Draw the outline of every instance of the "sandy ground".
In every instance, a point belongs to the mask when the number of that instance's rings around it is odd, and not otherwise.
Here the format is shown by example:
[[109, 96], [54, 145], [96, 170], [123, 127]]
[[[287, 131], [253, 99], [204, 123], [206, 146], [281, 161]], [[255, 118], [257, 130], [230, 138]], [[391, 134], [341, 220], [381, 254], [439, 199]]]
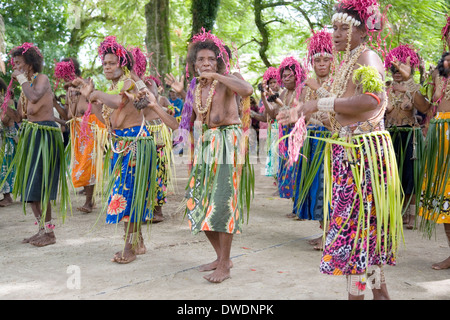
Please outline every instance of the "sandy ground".
[[[147, 254], [140, 256], [131, 264], [119, 265], [110, 261], [113, 254], [122, 248], [122, 226], [105, 225], [103, 216], [97, 224], [99, 209], [90, 214], [82, 214], [74, 209], [84, 201], [83, 196], [73, 194], [73, 211], [63, 225], [59, 220], [56, 230], [57, 244], [42, 248], [20, 243], [22, 239], [35, 233], [36, 229], [30, 208], [24, 216], [20, 202], [0, 210], [0, 299], [116, 300], [120, 299], [181, 300], [343, 300], [347, 298], [345, 277], [321, 275], [318, 270], [322, 253], [314, 250], [306, 241], [322, 234], [316, 221], [299, 221], [285, 217], [291, 211], [292, 201], [274, 197], [275, 188], [273, 180], [260, 174], [262, 167], [257, 165], [256, 199], [253, 203], [250, 219], [242, 234], [235, 236], [232, 251], [233, 268], [232, 278], [221, 284], [209, 284], [196, 269], [200, 265], [216, 259], [213, 251], [203, 233], [193, 237], [182, 214], [175, 214], [187, 179], [187, 174], [184, 166], [177, 171], [177, 192], [169, 196], [168, 203], [163, 209], [166, 219], [163, 223], [153, 225], [146, 234]], [[450, 251], [441, 225], [438, 230], [436, 239], [426, 240], [418, 232], [405, 230], [405, 245], [401, 247], [397, 266], [385, 269], [389, 292], [392, 299], [405, 300], [433, 300], [450, 298], [450, 270], [436, 271], [431, 269], [431, 264], [440, 261], [449, 256]], [[368, 293], [365, 299], [372, 299], [372, 294]]]

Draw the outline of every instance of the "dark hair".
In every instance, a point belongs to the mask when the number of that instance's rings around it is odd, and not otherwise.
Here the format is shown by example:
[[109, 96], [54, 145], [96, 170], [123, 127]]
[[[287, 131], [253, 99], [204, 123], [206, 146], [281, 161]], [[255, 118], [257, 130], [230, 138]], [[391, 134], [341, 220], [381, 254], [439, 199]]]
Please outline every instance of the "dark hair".
[[37, 50], [33, 47], [28, 48], [28, 49], [24, 54], [23, 52], [23, 48], [21, 47], [17, 47], [12, 50], [11, 55], [14, 59], [14, 57], [22, 56], [24, 59], [26, 64], [32, 67], [34, 72], [41, 72], [43, 69], [43, 58], [39, 51]]
[[442, 56], [438, 63], [437, 68], [439, 72], [439, 75], [444, 77], [447, 78], [449, 76], [445, 71], [444, 63], [445, 59], [449, 54], [450, 56], [450, 52], [444, 52]]
[[[125, 65], [129, 71], [131, 71], [133, 70], [134, 62], [133, 56], [131, 52], [127, 50], [126, 51], [126, 65]], [[117, 56], [113, 51], [111, 48], [107, 48], [103, 54], [103, 59], [106, 55], [107, 54], [112, 54]], [[118, 57], [119, 59], [119, 65], [122, 65], [124, 61], [125, 58], [123, 57]]]
[[[302, 65], [299, 63], [301, 71], [301, 75], [297, 75], [297, 72], [294, 64], [288, 65], [281, 69], [279, 71], [280, 78], [284, 77], [283, 76], [284, 71], [288, 69], [297, 77], [298, 76], [302, 77], [301, 78], [301, 82], [305, 81], [306, 80], [305, 71]], [[271, 80], [269, 79], [267, 83]]]
[[[195, 68], [195, 64], [197, 57], [198, 52], [205, 49], [213, 51], [217, 59], [218, 73], [223, 74], [226, 68], [225, 64], [222, 58], [217, 58], [220, 54], [220, 49], [216, 46], [214, 42], [210, 40], [200, 41], [191, 44], [188, 50], [187, 61], [190, 74], [194, 75], [196, 71]], [[226, 51], [227, 51], [228, 55], [231, 55], [229, 48], [225, 47]], [[231, 59], [231, 56], [228, 58]]]
[[60, 61], [67, 62], [72, 61], [73, 64], [75, 69], [75, 75], [77, 76], [81, 76], [80, 66], [78, 60], [75, 58], [64, 58]]

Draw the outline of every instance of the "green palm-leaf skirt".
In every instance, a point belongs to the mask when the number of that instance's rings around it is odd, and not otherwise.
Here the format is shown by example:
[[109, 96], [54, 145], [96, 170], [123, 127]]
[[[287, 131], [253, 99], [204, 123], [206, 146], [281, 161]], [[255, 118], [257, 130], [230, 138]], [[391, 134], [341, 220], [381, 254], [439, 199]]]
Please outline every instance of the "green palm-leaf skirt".
[[40, 221], [44, 225], [48, 204], [52, 201], [55, 205], [59, 200], [59, 215], [63, 222], [71, 205], [70, 200], [66, 161], [62, 133], [56, 122], [52, 121], [43, 121], [35, 122], [23, 121], [19, 131], [19, 137], [15, 156], [8, 171], [7, 176], [15, 171], [15, 180], [12, 192], [14, 198], [21, 196], [21, 200], [23, 204], [23, 212], [26, 213], [26, 203], [31, 202], [40, 202], [42, 214]]
[[[324, 203], [323, 194], [324, 189], [323, 186], [324, 170], [323, 165], [324, 155], [324, 151], [326, 143], [323, 139], [330, 138], [331, 134], [329, 130], [322, 126], [313, 125], [309, 125], [307, 129], [307, 135], [310, 139], [306, 139], [300, 152], [301, 156], [295, 165], [296, 175], [294, 202], [294, 208], [293, 212], [301, 219], [314, 220], [323, 221], [323, 207]], [[314, 137], [322, 138], [320, 140]]]
[[186, 189], [186, 213], [192, 233], [196, 234], [201, 231], [209, 231], [222, 232], [230, 234], [237, 234], [241, 233], [244, 220], [244, 212], [246, 208], [248, 220], [251, 200], [254, 194], [254, 170], [249, 160], [248, 149], [248, 138], [242, 132], [240, 125], [231, 125], [209, 129], [204, 125], [202, 135], [195, 147], [193, 168], [190, 175]]
[[107, 181], [106, 192], [108, 196], [108, 200], [102, 212], [106, 212], [106, 224], [116, 224], [120, 222], [128, 222], [136, 224], [138, 229], [142, 223], [151, 218], [153, 206], [155, 200], [156, 180], [156, 147], [154, 141], [145, 126], [136, 126], [131, 128], [121, 129], [116, 129], [111, 136], [110, 144], [105, 158], [104, 173], [110, 174], [102, 180]]
[[[384, 130], [354, 136], [348, 139], [339, 138], [335, 135], [333, 141], [327, 144], [324, 161], [325, 171], [325, 187], [324, 224], [329, 226], [324, 243], [324, 251], [319, 271], [326, 274], [339, 275], [364, 274], [370, 266], [387, 264], [394, 265], [399, 242], [403, 239], [402, 220], [402, 213], [403, 193], [397, 167], [396, 158], [389, 132]], [[329, 223], [328, 220], [328, 202], [331, 209]]]
[[[425, 142], [421, 127], [401, 126], [393, 126], [386, 129], [390, 132], [396, 156], [397, 163], [399, 168], [399, 173], [402, 183], [402, 187], [405, 195], [411, 195], [416, 193], [416, 190], [421, 190], [420, 178], [419, 176], [422, 165]], [[410, 203], [406, 203], [405, 210]]]
[[171, 130], [159, 119], [150, 121], [146, 121], [146, 125], [147, 129], [152, 137], [153, 137], [156, 144], [156, 150], [157, 154], [156, 159], [156, 199], [155, 206], [163, 206], [167, 201], [167, 190], [174, 191], [175, 171], [173, 166], [172, 135]]
[[450, 223], [450, 112], [438, 112], [435, 118], [430, 121], [425, 144], [425, 149], [423, 153], [423, 165], [419, 174], [421, 186], [420, 204], [416, 207], [418, 213], [421, 217], [419, 227], [428, 237], [431, 237], [435, 231], [436, 224]]

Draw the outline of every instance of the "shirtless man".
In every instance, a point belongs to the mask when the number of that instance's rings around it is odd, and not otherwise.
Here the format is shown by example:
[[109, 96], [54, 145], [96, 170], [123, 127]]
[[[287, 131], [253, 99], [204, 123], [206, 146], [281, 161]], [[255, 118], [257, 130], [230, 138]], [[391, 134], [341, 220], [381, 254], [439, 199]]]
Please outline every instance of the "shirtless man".
[[[240, 149], [234, 138], [240, 141], [241, 133], [239, 111], [235, 96], [248, 97], [254, 92], [250, 84], [238, 77], [226, 73], [226, 67], [229, 62], [223, 45], [217, 46], [221, 41], [209, 33], [202, 33], [199, 37], [195, 37], [189, 48], [187, 59], [191, 74], [195, 74], [198, 80], [191, 123], [198, 122], [205, 126], [203, 133], [203, 152], [197, 152], [202, 149], [202, 143], [197, 143], [196, 154], [200, 156], [205, 153], [212, 152], [213, 158], [215, 154], [208, 143], [215, 140], [219, 148], [224, 148], [224, 158]], [[187, 214], [193, 235], [203, 230], [218, 256], [216, 260], [199, 268], [200, 271], [214, 271], [203, 278], [214, 283], [219, 283], [230, 277], [230, 270], [232, 266], [230, 255], [233, 235], [241, 231], [243, 208], [233, 200], [239, 198], [236, 166], [232, 164], [230, 171], [228, 163], [220, 161], [208, 164], [205, 158], [203, 161], [197, 159], [194, 163], [193, 174], [189, 183], [187, 193]], [[217, 180], [212, 179], [208, 182], [215, 181], [212, 185], [202, 178], [201, 172], [208, 172], [212, 165], [215, 169]], [[228, 142], [219, 141], [223, 138], [234, 145], [229, 147]], [[229, 207], [239, 207], [234, 210]], [[223, 55], [219, 57], [221, 51]]]
[[[22, 87], [22, 92], [18, 106], [18, 113], [20, 119], [27, 120], [22, 126], [35, 125], [39, 128], [36, 133], [36, 144], [44, 140], [44, 136], [57, 145], [62, 142], [61, 132], [56, 123], [53, 110], [53, 94], [48, 77], [41, 73], [43, 66], [43, 59], [39, 50], [33, 45], [27, 43], [12, 50], [13, 68], [12, 78], [16, 80]], [[38, 156], [37, 146], [30, 145], [27, 154], [22, 154], [23, 160], [30, 156], [34, 159], [29, 173], [25, 194], [22, 194], [22, 202], [29, 202], [39, 227], [38, 233], [22, 242], [38, 246], [44, 246], [53, 244], [57, 241], [53, 231], [52, 214], [50, 200], [55, 200], [57, 195], [59, 175], [65, 175], [60, 169], [61, 154], [56, 151], [57, 147], [53, 146], [54, 150], [51, 155], [49, 150], [45, 150], [49, 155], [50, 172], [44, 172], [42, 156]], [[41, 185], [44, 175], [48, 175], [50, 184], [41, 189]], [[15, 183], [23, 181], [27, 175], [25, 172], [25, 176], [16, 176]], [[43, 203], [42, 193], [49, 201]], [[50, 127], [58, 128], [58, 131], [45, 129]], [[33, 176], [32, 172], [36, 166], [37, 174]], [[24, 191], [21, 187], [20, 192]]]
[[[148, 139], [149, 133], [145, 126], [144, 111], [134, 106], [134, 99], [138, 94], [137, 84], [129, 77], [125, 75], [125, 70], [131, 71], [133, 67], [133, 59], [131, 53], [115, 41], [115, 37], [111, 36], [105, 38], [100, 46], [99, 51], [105, 77], [112, 82], [110, 90], [106, 92], [95, 90], [91, 79], [87, 85], [81, 80], [75, 84], [81, 87], [80, 91], [92, 104], [92, 109], [99, 119], [104, 121], [107, 129], [114, 137], [112, 149], [113, 157], [111, 164], [111, 169], [116, 167], [117, 160], [123, 162], [120, 166], [121, 174], [113, 174], [114, 184], [109, 195], [106, 221], [109, 225], [124, 221], [125, 243], [123, 250], [116, 253], [111, 261], [121, 264], [129, 263], [135, 260], [137, 254], [144, 254], [146, 250], [141, 231], [141, 224], [145, 222], [150, 214], [153, 195], [150, 191], [144, 189], [140, 190], [134, 186], [139, 185], [138, 179], [144, 179], [139, 182], [149, 186], [154, 176], [154, 163], [150, 163], [149, 172], [143, 171], [142, 176], [135, 174], [139, 162], [136, 158], [138, 155], [139, 145], [145, 145], [145, 151], [150, 150], [153, 140]], [[152, 158], [151, 153], [143, 155], [148, 159]], [[133, 142], [127, 143], [131, 137]]]

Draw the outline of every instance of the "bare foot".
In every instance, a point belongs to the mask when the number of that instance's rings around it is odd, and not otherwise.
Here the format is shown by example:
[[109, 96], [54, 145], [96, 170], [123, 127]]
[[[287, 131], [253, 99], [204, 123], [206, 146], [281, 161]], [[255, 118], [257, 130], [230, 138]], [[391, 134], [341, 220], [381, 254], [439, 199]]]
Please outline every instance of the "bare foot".
[[23, 243], [30, 243], [30, 241], [32, 241], [41, 235], [44, 231], [44, 229], [39, 230], [35, 235], [34, 235], [28, 238], [23, 239], [22, 242]]
[[323, 240], [321, 236], [318, 240], [318, 241], [314, 247], [314, 250], [321, 251], [323, 250]]
[[450, 267], [450, 257], [447, 258], [447, 259], [443, 261], [432, 265], [432, 269], [437, 270], [442, 270], [449, 269]]
[[[198, 271], [203, 272], [211, 271], [216, 270], [216, 269], [219, 264], [218, 260], [216, 260], [212, 262], [207, 264], [201, 265], [198, 269]], [[230, 259], [229, 263], [229, 267], [230, 269], [233, 267], [233, 263]]]
[[114, 262], [121, 264], [126, 264], [131, 262], [135, 260], [136, 258], [136, 254], [134, 250], [128, 245], [126, 245], [123, 251], [120, 251], [116, 253], [111, 261]]
[[30, 241], [28, 242], [31, 244], [38, 247], [43, 247], [49, 245], [55, 244], [56, 242], [56, 238], [54, 232], [45, 232], [41, 234], [41, 235]]
[[142, 255], [146, 253], [146, 247], [144, 243], [144, 241], [142, 237], [140, 237], [140, 239], [137, 245], [136, 245], [134, 250], [136, 255]]
[[227, 279], [228, 279], [231, 277], [230, 272], [230, 268], [228, 267], [220, 267], [218, 266], [214, 272], [208, 275], [204, 276], [205, 277], [203, 278], [212, 283], [220, 283]]
[[82, 207], [78, 207], [77, 210], [83, 213], [91, 213], [93, 210], [93, 204], [91, 204], [85, 203]]
[[318, 244], [321, 240], [322, 237], [319, 237], [308, 241], [308, 244], [313, 245], [313, 246]]
[[8, 197], [6, 197], [0, 201], [0, 207], [5, 207], [9, 206], [13, 204], [13, 202], [12, 198]]

